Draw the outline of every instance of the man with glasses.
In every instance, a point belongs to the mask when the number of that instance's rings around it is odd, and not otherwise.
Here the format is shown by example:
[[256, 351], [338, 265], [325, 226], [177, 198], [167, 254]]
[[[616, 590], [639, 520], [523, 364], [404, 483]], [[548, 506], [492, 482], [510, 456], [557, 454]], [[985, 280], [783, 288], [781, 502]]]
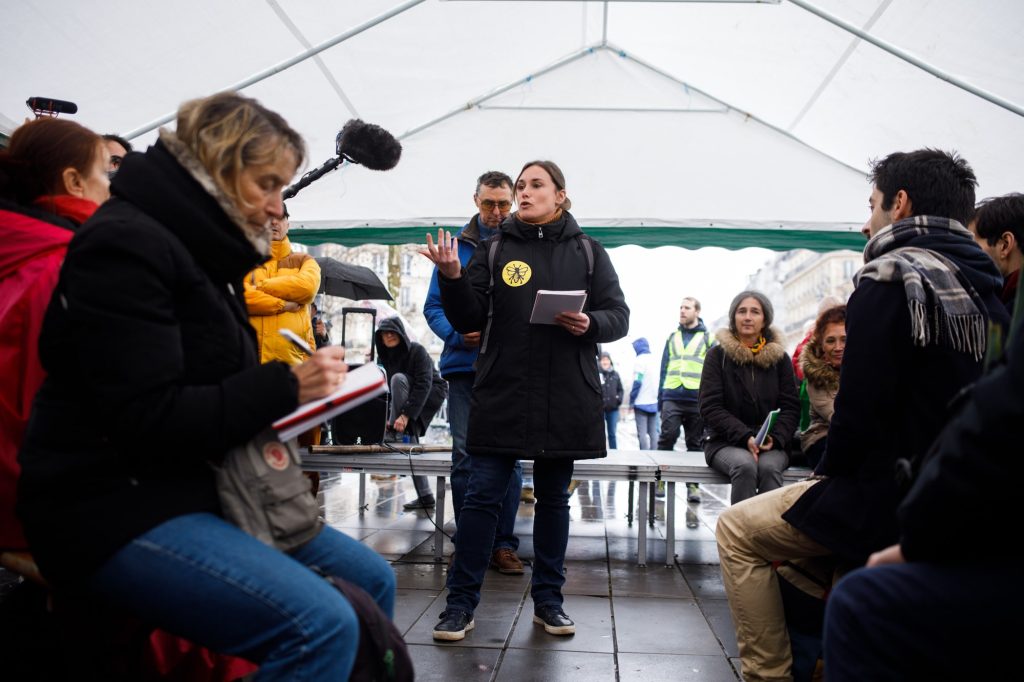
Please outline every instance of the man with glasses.
[[112, 179], [118, 170], [125, 156], [133, 150], [132, 144], [125, 139], [115, 134], [106, 134], [102, 136], [106, 146], [110, 154], [110, 162], [107, 170], [108, 176]]
[[[435, 267], [424, 306], [424, 312], [431, 330], [445, 342], [440, 361], [440, 373], [449, 383], [448, 412], [453, 441], [451, 482], [454, 514], [457, 527], [467, 488], [471, 461], [465, 450], [469, 416], [470, 401], [475, 374], [474, 367], [481, 336], [479, 331], [466, 334], [456, 332], [445, 316], [441, 304], [437, 273]], [[501, 223], [512, 210], [513, 183], [509, 175], [489, 170], [478, 178], [473, 198], [478, 212], [463, 228], [458, 235], [458, 254], [463, 267], [467, 264], [479, 243], [497, 233]], [[524, 573], [524, 567], [516, 552], [520, 541], [513, 533], [522, 487], [521, 467], [518, 462], [502, 505], [492, 551], [491, 566], [502, 573], [517, 575]]]

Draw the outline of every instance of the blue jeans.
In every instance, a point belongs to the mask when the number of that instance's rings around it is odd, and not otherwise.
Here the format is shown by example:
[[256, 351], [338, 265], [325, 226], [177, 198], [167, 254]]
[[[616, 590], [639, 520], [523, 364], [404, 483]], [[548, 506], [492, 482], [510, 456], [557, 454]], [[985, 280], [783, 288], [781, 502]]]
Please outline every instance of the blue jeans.
[[[467, 490], [470, 473], [470, 459], [466, 452], [466, 441], [468, 429], [470, 402], [474, 377], [470, 374], [458, 374], [448, 378], [448, 411], [450, 427], [453, 439], [451, 481], [454, 516], [457, 530]], [[505, 495], [501, 503], [497, 528], [495, 533], [492, 551], [500, 548], [519, 549], [519, 540], [514, 533], [515, 522], [519, 506], [522, 487], [522, 466], [517, 460]]]
[[617, 409], [604, 412], [609, 449], [617, 449], [617, 442], [616, 435], [617, 425], [619, 421], [619, 411]]
[[334, 587], [307, 567], [318, 566], [325, 574], [341, 577], [365, 589], [391, 618], [394, 607], [396, 582], [393, 570], [382, 557], [359, 542], [327, 526], [307, 544], [287, 554], [267, 546], [214, 514], [198, 513], [176, 517], [144, 533], [119, 550], [97, 572], [90, 585], [101, 596], [144, 621], [219, 652], [236, 655], [259, 663], [258, 680], [347, 680], [353, 666], [359, 639], [359, 622], [351, 606]]
[[[460, 518], [455, 557], [448, 579], [448, 608], [473, 613], [480, 599], [480, 589], [490, 560], [492, 544], [503, 498], [506, 494], [516, 461], [508, 457], [472, 455], [469, 483]], [[534, 467], [534, 491], [537, 500], [534, 517], [534, 559], [531, 593], [535, 606], [563, 603], [561, 588], [564, 583], [563, 567], [569, 531], [569, 496], [567, 489], [573, 473], [573, 461], [569, 459], [542, 459], [536, 461]]]

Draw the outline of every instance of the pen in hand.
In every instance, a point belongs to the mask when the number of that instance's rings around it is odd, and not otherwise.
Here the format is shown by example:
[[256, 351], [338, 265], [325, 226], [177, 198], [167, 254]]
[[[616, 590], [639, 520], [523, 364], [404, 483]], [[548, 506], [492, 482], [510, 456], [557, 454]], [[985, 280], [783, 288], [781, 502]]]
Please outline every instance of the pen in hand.
[[279, 333], [293, 345], [307, 355], [312, 356], [314, 352], [304, 339], [288, 329], [278, 329]]

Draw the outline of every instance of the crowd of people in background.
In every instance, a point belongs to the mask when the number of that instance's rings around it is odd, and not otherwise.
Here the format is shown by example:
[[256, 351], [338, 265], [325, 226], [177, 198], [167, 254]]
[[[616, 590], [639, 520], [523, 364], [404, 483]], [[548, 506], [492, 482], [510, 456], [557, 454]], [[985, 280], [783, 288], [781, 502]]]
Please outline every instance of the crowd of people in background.
[[[447, 579], [447, 605], [432, 633], [437, 641], [460, 641], [473, 629], [487, 569], [522, 574], [514, 519], [524, 490], [520, 459], [534, 460], [533, 622], [553, 636], [575, 633], [562, 596], [574, 460], [602, 457], [622, 445], [617, 431], [624, 402], [633, 411], [638, 449], [675, 450], [679, 439], [731, 482], [731, 505], [719, 518], [715, 534], [745, 680], [806, 679], [822, 657], [832, 679], [982, 676], [988, 664], [961, 651], [1009, 645], [1023, 596], [1005, 551], [1019, 466], [1010, 430], [1024, 418], [1024, 346], [1019, 279], [1024, 259], [1024, 194], [976, 200], [974, 170], [957, 154], [925, 149], [889, 155], [873, 163], [864, 260], [849, 301], [824, 301], [811, 330], [791, 358], [783, 344], [771, 301], [759, 291], [742, 291], [731, 300], [725, 329], [706, 329], [699, 299], [686, 295], [658, 360], [645, 336], [631, 341], [636, 354], [629, 393], [603, 345], [627, 336], [630, 312], [609, 254], [576, 224], [563, 172], [552, 160], [526, 162], [516, 178], [492, 170], [478, 177], [472, 198], [477, 212], [455, 236], [441, 229], [420, 252], [436, 265], [423, 313], [444, 346], [438, 367], [397, 318], [381, 320], [373, 340], [391, 389], [385, 441], [418, 440], [446, 399], [453, 443], [451, 480], [457, 533]], [[211, 466], [296, 406], [327, 395], [346, 379], [345, 349], [332, 343], [329, 323], [312, 304], [321, 280], [316, 260], [292, 248], [281, 193], [305, 158], [304, 141], [281, 117], [248, 98], [228, 93], [184, 103], [175, 126], [142, 153], [116, 135], [100, 136], [69, 120], [40, 119], [19, 127], [0, 156], [0, 279], [4, 385], [0, 402], [0, 550], [31, 550], [37, 577], [62, 595], [98, 597], [198, 645], [258, 663], [260, 679], [344, 679], [354, 666], [360, 623], [350, 603], [319, 574], [338, 575], [363, 588], [388, 617], [394, 612], [395, 576], [380, 554], [327, 526], [298, 549], [275, 550], [224, 519]], [[780, 580], [828, 604], [818, 646], [790, 637]], [[530, 323], [536, 290], [586, 290], [584, 309], [558, 313], [548, 325]], [[952, 500], [974, 495], [984, 520], [968, 531], [951, 510]], [[425, 477], [414, 477], [416, 497], [405, 509], [430, 509], [436, 502]], [[810, 467], [808, 479], [783, 487], [783, 472], [793, 460]], [[944, 538], [981, 536], [967, 556]], [[982, 629], [952, 612], [984, 614]], [[687, 484], [687, 501], [701, 502], [699, 486]], [[280, 330], [290, 330], [309, 346], [285, 341]], [[317, 427], [301, 443], [320, 442]]]

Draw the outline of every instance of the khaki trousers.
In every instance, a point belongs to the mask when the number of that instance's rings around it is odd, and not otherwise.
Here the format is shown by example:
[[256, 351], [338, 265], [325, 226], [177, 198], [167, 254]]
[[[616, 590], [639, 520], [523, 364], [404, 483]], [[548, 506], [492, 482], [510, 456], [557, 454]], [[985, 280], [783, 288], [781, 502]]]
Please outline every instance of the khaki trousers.
[[791, 680], [792, 657], [777, 576], [771, 562], [798, 559], [829, 556], [829, 551], [783, 520], [781, 516], [815, 481], [803, 481], [750, 498], [731, 507], [720, 516], [716, 531], [723, 579], [737, 636], [743, 677], [746, 682], [765, 680]]

